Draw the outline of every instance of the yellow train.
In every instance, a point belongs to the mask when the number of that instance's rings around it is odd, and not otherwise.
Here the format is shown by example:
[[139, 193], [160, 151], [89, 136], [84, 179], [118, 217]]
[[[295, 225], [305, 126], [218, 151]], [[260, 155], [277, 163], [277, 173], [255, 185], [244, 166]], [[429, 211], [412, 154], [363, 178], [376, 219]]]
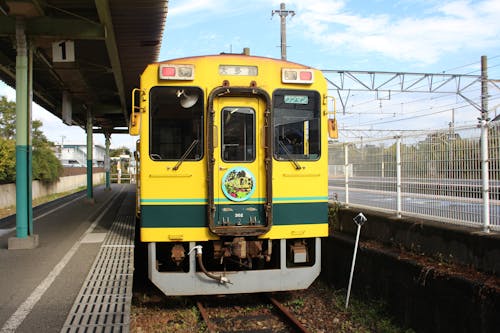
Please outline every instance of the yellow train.
[[328, 136], [327, 83], [320, 71], [296, 63], [244, 54], [222, 54], [178, 59], [148, 65], [141, 77], [141, 87], [133, 92], [133, 110], [131, 115], [130, 134], [140, 136], [137, 155], [139, 170], [137, 206], [140, 217], [140, 240], [148, 243], [149, 279], [167, 295], [188, 295], [242, 293], [301, 289], [308, 287], [321, 272], [321, 237], [328, 236]]

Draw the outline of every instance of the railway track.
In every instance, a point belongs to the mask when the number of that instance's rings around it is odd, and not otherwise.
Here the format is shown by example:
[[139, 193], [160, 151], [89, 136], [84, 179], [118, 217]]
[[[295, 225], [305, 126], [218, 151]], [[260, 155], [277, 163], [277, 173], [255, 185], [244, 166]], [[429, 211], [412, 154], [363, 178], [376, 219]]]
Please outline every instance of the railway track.
[[257, 333], [270, 332], [309, 332], [292, 313], [289, 309], [270, 295], [254, 295], [250, 296], [227, 296], [215, 299], [196, 300], [196, 304], [209, 333], [238, 332], [253, 332]]

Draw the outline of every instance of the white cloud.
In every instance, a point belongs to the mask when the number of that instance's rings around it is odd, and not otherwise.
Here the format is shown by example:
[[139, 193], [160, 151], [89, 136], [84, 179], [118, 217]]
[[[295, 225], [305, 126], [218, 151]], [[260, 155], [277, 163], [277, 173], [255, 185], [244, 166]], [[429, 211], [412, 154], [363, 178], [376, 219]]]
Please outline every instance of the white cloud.
[[196, 0], [184, 1], [178, 0], [176, 1], [170, 1], [169, 4], [168, 15], [182, 16], [183, 15], [189, 15], [195, 12], [201, 12], [215, 8], [215, 2], [211, 0]]
[[[246, 2], [230, 0], [177, 0], [169, 2], [169, 10], [167, 18], [167, 24], [168, 26], [169, 17], [175, 18], [177, 24], [182, 24], [182, 28], [199, 24], [201, 22], [206, 22], [207, 26], [207, 29], [217, 20], [223, 19], [227, 23], [231, 23], [231, 16], [237, 13], [247, 12], [262, 4], [270, 5], [266, 0], [257, 0]], [[237, 27], [237, 22], [233, 22]]]
[[328, 1], [312, 0], [307, 2], [301, 1], [290, 1], [297, 9], [297, 23], [308, 37], [317, 43], [334, 50], [342, 49], [355, 50], [360, 53], [376, 53], [400, 61], [410, 61], [425, 65], [432, 64], [438, 61], [444, 56], [465, 49], [482, 49], [497, 45], [500, 29], [500, 1], [486, 0], [477, 2], [467, 1], [452, 1], [441, 3], [435, 7], [430, 7], [421, 13], [416, 13], [412, 16], [400, 17], [398, 13], [375, 14], [363, 16], [349, 11], [348, 7], [349, 3], [344, 1]]

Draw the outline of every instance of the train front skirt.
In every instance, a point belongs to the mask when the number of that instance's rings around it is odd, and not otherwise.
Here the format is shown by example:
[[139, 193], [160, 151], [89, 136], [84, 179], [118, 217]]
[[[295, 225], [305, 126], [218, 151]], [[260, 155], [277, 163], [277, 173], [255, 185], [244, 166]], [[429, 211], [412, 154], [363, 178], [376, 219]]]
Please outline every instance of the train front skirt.
[[[189, 272], [161, 272], [157, 270], [156, 243], [148, 243], [149, 273], [149, 278], [164, 294], [173, 296], [188, 295], [204, 295], [248, 293], [281, 291], [305, 289], [319, 276], [321, 268], [321, 238], [315, 238], [315, 258], [313, 266], [286, 267], [286, 239], [280, 239], [280, 269], [249, 270], [243, 271], [210, 272], [214, 274], [219, 274], [228, 279], [230, 283], [220, 283], [208, 277], [201, 271], [197, 271], [196, 258], [194, 251], [189, 255]], [[188, 248], [194, 248], [197, 244], [191, 241]]]

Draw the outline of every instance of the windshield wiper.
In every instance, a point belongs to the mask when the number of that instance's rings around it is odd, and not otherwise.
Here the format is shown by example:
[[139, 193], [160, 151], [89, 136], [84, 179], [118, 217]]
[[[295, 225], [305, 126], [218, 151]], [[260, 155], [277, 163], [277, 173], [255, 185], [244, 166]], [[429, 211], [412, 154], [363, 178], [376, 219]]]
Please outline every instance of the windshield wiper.
[[197, 139], [195, 139], [188, 148], [182, 156], [178, 162], [173, 168], [174, 171], [178, 170], [183, 161], [184, 161], [191, 152], [199, 142], [199, 140]]
[[298, 163], [292, 156], [288, 149], [287, 149], [285, 145], [282, 141], [278, 140], [280, 147], [282, 148], [289, 159], [298, 171], [299, 170], [303, 168], [298, 164]]

